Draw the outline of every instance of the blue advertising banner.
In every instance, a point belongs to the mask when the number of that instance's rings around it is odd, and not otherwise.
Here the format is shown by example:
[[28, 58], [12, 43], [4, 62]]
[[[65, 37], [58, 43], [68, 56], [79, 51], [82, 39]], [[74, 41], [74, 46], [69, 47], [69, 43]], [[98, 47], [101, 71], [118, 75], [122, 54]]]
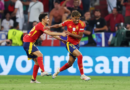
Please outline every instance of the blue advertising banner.
[[[80, 50], [83, 55], [83, 60], [84, 72], [86, 75], [105, 76], [130, 76], [130, 52], [129, 54], [130, 48], [120, 48], [116, 47], [112, 48], [92, 47], [81, 47]], [[1, 46], [0, 49], [0, 75], [31, 75], [32, 73], [34, 62], [31, 60], [27, 60], [27, 57], [25, 52], [23, 49], [23, 47], [17, 47]], [[66, 47], [38, 47], [39, 49], [43, 54], [44, 55], [43, 59], [44, 66], [46, 71], [50, 72], [53, 74], [56, 70], [59, 67], [63, 66], [67, 62], [69, 58], [69, 54], [65, 48]], [[59, 75], [80, 75], [78, 68], [77, 61], [78, 60], [76, 60], [72, 67], [60, 73]], [[40, 68], [39, 71], [39, 75], [40, 73]]]

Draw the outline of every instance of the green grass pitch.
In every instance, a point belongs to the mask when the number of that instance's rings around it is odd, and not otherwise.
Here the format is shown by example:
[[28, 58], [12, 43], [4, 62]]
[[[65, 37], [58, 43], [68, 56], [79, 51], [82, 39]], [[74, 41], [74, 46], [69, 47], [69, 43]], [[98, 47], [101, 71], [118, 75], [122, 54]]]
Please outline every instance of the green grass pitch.
[[84, 81], [80, 79], [80, 76], [58, 76], [54, 79], [53, 80], [51, 76], [46, 77], [48, 76], [43, 77], [39, 76], [38, 75], [37, 80], [41, 82], [41, 84], [30, 84], [30, 82], [31, 76], [26, 76], [22, 75], [24, 76], [0, 76], [0, 90], [130, 90], [130, 77], [125, 77], [109, 76], [91, 76], [90, 75], [91, 79], [90, 81]]

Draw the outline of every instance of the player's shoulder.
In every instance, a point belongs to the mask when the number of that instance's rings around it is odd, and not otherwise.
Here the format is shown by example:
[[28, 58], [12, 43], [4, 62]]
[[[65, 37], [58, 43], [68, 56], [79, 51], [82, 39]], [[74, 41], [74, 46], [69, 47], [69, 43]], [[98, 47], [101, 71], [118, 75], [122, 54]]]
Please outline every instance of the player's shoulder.
[[84, 27], [85, 27], [85, 23], [84, 22], [80, 20], [79, 22], [79, 26]]
[[69, 23], [74, 22], [70, 19], [66, 20], [65, 22]]

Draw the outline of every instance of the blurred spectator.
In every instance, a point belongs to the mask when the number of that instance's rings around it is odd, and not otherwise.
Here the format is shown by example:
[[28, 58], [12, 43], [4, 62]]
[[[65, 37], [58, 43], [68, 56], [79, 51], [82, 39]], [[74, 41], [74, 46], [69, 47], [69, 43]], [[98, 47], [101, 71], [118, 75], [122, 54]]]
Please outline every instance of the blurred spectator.
[[[16, 21], [16, 16], [15, 15], [13, 16], [11, 15], [15, 9], [15, 3], [10, 0], [6, 0], [8, 1], [5, 1], [5, 6], [4, 4], [5, 7], [4, 14], [9, 13], [10, 13], [11, 17], [12, 20], [15, 21]], [[5, 17], [4, 16], [4, 18], [5, 18]]]
[[12, 40], [9, 40], [8, 39], [0, 41], [0, 45], [1, 47], [2, 43], [6, 42], [6, 46], [11, 46], [12, 44]]
[[6, 17], [4, 20], [3, 18], [2, 25], [4, 31], [8, 31], [9, 29], [13, 27], [14, 22], [11, 18], [10, 20], [10, 14], [8, 13], [7, 12]]
[[1, 28], [1, 23], [2, 15], [4, 11], [4, 5], [2, 1], [0, 0], [0, 30]]
[[127, 30], [130, 30], [130, 24], [129, 22], [126, 26]]
[[107, 15], [105, 18], [106, 21], [109, 22], [110, 26], [110, 30], [111, 32], [115, 32], [116, 30], [115, 29], [115, 25], [119, 23], [124, 22], [124, 18], [122, 14], [119, 14], [116, 7], [112, 9], [114, 10], [113, 11], [112, 14]]
[[33, 21], [35, 21], [39, 22], [39, 19], [38, 18], [41, 13], [43, 13], [43, 4], [40, 2], [36, 0], [31, 0], [33, 1], [29, 4], [28, 15], [29, 19], [28, 17], [28, 22], [29, 26], [28, 24], [28, 30], [31, 30], [33, 26]]
[[31, 1], [32, 0], [21, 0], [21, 1], [23, 5], [24, 15], [24, 20], [26, 24], [28, 20], [28, 11], [29, 5]]
[[[85, 19], [86, 23], [85, 32], [84, 30], [85, 37], [88, 37], [88, 43], [84, 46], [96, 46], [96, 42], [95, 39], [96, 41], [96, 36], [95, 36], [93, 27], [94, 25], [93, 26], [93, 21], [91, 19], [91, 13], [90, 12], [86, 12], [85, 15]], [[86, 39], [87, 41], [87, 38]], [[81, 38], [81, 40], [82, 40], [82, 39]]]
[[121, 15], [123, 7], [121, 4], [121, 0], [117, 0], [117, 10]]
[[104, 32], [108, 30], [105, 19], [101, 17], [101, 13], [100, 10], [95, 10], [94, 16], [95, 14], [94, 24], [94, 28], [95, 32]]
[[38, 24], [38, 22], [37, 21], [33, 21], [33, 25], [31, 29], [26, 32], [29, 33], [34, 26]]
[[7, 35], [7, 39], [13, 40], [12, 41], [12, 46], [22, 46], [23, 44], [23, 32], [19, 30], [19, 23], [17, 22], [14, 23], [14, 28], [9, 30]]
[[116, 8], [117, 0], [107, 0], [108, 7], [108, 11], [110, 14], [115, 6]]
[[38, 0], [41, 1], [43, 3], [44, 7], [43, 8], [44, 12], [49, 12], [49, 0]]
[[90, 0], [82, 0], [83, 6], [83, 11], [85, 15], [85, 12], [88, 12], [90, 7]]
[[73, 8], [69, 7], [67, 8], [72, 12], [74, 10], [76, 10], [80, 12], [81, 13], [81, 17], [85, 16], [83, 15], [83, 11], [79, 8], [79, 0], [74, 0], [74, 4], [73, 2], [74, 7]]
[[127, 1], [129, 2], [124, 3], [124, 0], [122, 0], [121, 3], [123, 5], [126, 7], [125, 16], [125, 21], [126, 25], [128, 23], [130, 23], [130, 0]]
[[23, 9], [23, 5], [21, 1], [19, 0], [10, 0], [15, 3], [15, 9], [13, 13], [12, 12], [12, 16], [16, 16], [17, 19], [16, 20], [19, 24], [19, 29], [22, 30], [24, 22]]
[[[66, 20], [68, 16], [70, 13], [70, 12], [66, 7], [62, 7], [60, 6], [60, 2], [57, 0], [56, 0], [54, 4], [54, 7], [50, 13], [50, 20], [49, 25], [51, 26], [53, 24], [58, 24]], [[56, 31], [60, 32], [64, 31], [60, 29], [62, 28], [56, 28], [58, 29], [53, 29], [53, 31]], [[54, 19], [54, 20], [53, 21], [53, 19]]]
[[3, 25], [0, 30], [1, 31], [5, 30], [4, 29]]
[[[4, 0], [1, 0], [3, 3], [4, 5]], [[5, 1], [6, 1], [7, 0], [5, 0]]]

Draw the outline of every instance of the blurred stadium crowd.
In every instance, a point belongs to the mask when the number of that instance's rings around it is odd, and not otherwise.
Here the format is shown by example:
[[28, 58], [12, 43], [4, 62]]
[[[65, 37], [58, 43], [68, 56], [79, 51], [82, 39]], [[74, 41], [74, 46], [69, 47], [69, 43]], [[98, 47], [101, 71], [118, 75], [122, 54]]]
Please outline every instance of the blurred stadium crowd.
[[[50, 22], [49, 25], [52, 25], [57, 24], [63, 22], [68, 19], [71, 18], [71, 13], [74, 9], [75, 10], [79, 11], [81, 14], [81, 20], [83, 20], [86, 24], [85, 32], [80, 44], [82, 46], [110, 46], [113, 36], [115, 36], [117, 31], [119, 30], [119, 26], [121, 26], [128, 30], [130, 30], [130, 0], [0, 0], [0, 45], [13, 46], [21, 46], [22, 44], [22, 40], [23, 36], [27, 34], [32, 28], [34, 26], [39, 22], [38, 17], [41, 13], [48, 13], [50, 18]], [[44, 34], [36, 41], [36, 45], [41, 46], [63, 46], [65, 45], [61, 42], [45, 34]], [[52, 29], [52, 31], [57, 32], [61, 32], [65, 30], [67, 30], [66, 26], [65, 28]], [[125, 42], [125, 45], [119, 45], [122, 46], [128, 46]], [[66, 36], [61, 38], [66, 39]], [[4, 34], [5, 35], [7, 36], [5, 38]]]

